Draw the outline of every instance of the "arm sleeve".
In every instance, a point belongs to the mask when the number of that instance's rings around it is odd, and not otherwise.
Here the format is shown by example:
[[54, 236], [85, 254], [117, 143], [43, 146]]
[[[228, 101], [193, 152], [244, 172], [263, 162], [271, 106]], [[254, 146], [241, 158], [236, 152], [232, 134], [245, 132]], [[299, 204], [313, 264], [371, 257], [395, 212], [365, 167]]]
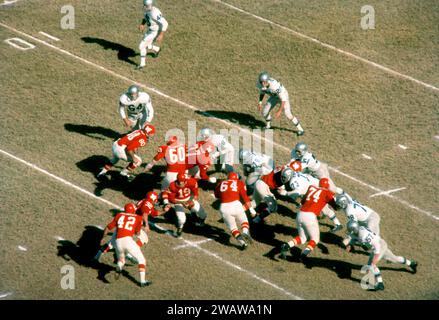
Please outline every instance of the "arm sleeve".
[[157, 153], [154, 157], [153, 160], [158, 161], [165, 157], [166, 151], [166, 149], [162, 147], [159, 147]]
[[146, 120], [147, 122], [151, 123], [154, 116], [154, 109], [152, 105], [151, 99], [150, 98], [146, 105], [146, 108], [148, 112], [148, 116]]
[[119, 103], [119, 113], [122, 119], [125, 119], [127, 117], [126, 114], [125, 109], [125, 105], [123, 105], [120, 101]]
[[195, 182], [192, 188], [191, 188], [195, 198], [198, 198], [198, 184], [195, 180]]
[[107, 225], [107, 227], [109, 230], [113, 230], [116, 227], [118, 218], [120, 217], [119, 213], [118, 215], [116, 215], [114, 219]]
[[250, 200], [247, 194], [247, 190], [245, 184], [241, 181], [239, 184], [240, 194], [241, 198], [244, 202], [245, 203], [249, 203], [250, 201]]

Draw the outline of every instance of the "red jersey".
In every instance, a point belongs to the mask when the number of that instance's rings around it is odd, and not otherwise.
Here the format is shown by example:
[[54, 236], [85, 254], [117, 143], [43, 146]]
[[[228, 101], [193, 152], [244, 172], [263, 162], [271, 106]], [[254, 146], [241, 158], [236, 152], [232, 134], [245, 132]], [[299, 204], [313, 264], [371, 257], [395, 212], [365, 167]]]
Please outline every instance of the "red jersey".
[[177, 186], [176, 181], [172, 182], [169, 187], [168, 190], [164, 191], [163, 195], [163, 199], [168, 199], [171, 203], [184, 202], [190, 200], [191, 196], [194, 198], [198, 198], [198, 184], [196, 178], [189, 178], [186, 182], [185, 186], [181, 187]]
[[141, 229], [143, 220], [141, 215], [134, 214], [123, 212], [117, 214], [113, 220], [106, 226], [110, 231], [116, 227], [116, 237], [117, 239], [125, 237], [131, 237], [135, 234], [139, 233]]
[[175, 144], [173, 145], [165, 145], [159, 147], [157, 153], [154, 158], [155, 161], [159, 161], [160, 159], [165, 158], [167, 165], [167, 172], [185, 172], [186, 168], [187, 158], [187, 146], [184, 144]]
[[268, 174], [261, 177], [261, 180], [265, 182], [269, 187], [272, 190], [274, 190], [282, 186], [283, 184], [281, 179], [283, 167], [278, 167]]
[[138, 201], [136, 205], [137, 209], [136, 214], [143, 216], [145, 215], [155, 217], [159, 215], [159, 211], [158, 211], [154, 208], [154, 204], [152, 203], [147, 199], [143, 199], [143, 200]]
[[218, 183], [215, 189], [215, 197], [219, 199], [221, 203], [229, 203], [235, 201], [240, 201], [241, 199], [246, 203], [250, 202], [244, 182], [240, 180], [225, 180]]
[[188, 154], [188, 169], [198, 165], [199, 166], [205, 166], [209, 167], [211, 165], [211, 161], [210, 154], [215, 151], [215, 149], [214, 145], [210, 142], [203, 141], [199, 141], [194, 145], [190, 147]]
[[128, 151], [135, 150], [140, 147], [142, 147], [146, 145], [148, 141], [148, 137], [147, 136], [143, 131], [144, 130], [136, 130], [129, 134], [128, 134], [121, 138], [117, 140], [118, 145], [121, 146], [126, 146], [126, 150]]
[[332, 192], [327, 189], [317, 187], [313, 186], [310, 186], [302, 201], [302, 206], [300, 210], [304, 212], [311, 212], [319, 216], [322, 210], [328, 203], [335, 207], [335, 202], [334, 197]]

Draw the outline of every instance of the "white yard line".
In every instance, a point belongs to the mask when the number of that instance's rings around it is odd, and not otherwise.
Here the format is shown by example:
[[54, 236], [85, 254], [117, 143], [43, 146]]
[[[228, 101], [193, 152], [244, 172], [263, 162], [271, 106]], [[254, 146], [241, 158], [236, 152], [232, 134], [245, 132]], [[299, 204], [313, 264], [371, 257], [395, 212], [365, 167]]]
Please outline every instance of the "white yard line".
[[39, 33], [55, 41], [60, 41], [60, 39], [53, 36], [49, 34], [42, 31], [39, 31]]
[[[102, 198], [96, 196], [92, 193], [78, 186], [39, 167], [31, 163], [13, 155], [1, 149], [0, 148], [0, 153], [21, 163], [48, 176], [65, 185], [89, 196], [94, 199], [98, 200], [112, 207], [122, 210], [122, 208], [115, 204], [109, 201]], [[213, 257], [220, 260], [225, 264], [241, 271], [258, 280], [263, 283], [268, 285], [278, 290], [287, 295], [296, 299], [303, 299], [299, 297], [269, 281], [258, 276], [252, 272], [238, 266], [221, 257], [217, 254], [207, 250], [200, 247], [195, 243], [193, 243], [187, 240], [181, 239], [184, 243], [189, 245], [200, 250], [207, 255]], [[54, 237], [60, 241], [62, 238], [58, 237]]]
[[0, 293], [0, 299], [4, 298], [13, 294], [10, 292], [6, 292], [8, 293]]
[[232, 9], [247, 15], [251, 16], [256, 19], [277, 27], [294, 35], [297, 37], [310, 41], [328, 49], [335, 51], [350, 58], [357, 60], [400, 78], [411, 81], [432, 90], [439, 92], [439, 88], [437, 87], [419, 80], [412, 77], [396, 71], [377, 63], [361, 57], [354, 54], [350, 52], [343, 50], [314, 38], [294, 30], [272, 21], [242, 9], [220, 0], [208, 0], [222, 4]]
[[408, 147], [404, 145], [398, 144], [398, 147], [404, 150], [407, 150], [408, 148]]
[[28, 249], [26, 247], [19, 245], [18, 248], [20, 251], [28, 251]]
[[370, 160], [373, 158], [371, 157], [370, 156], [363, 153], [362, 156], [364, 158]]
[[[146, 84], [141, 83], [115, 72], [95, 63], [73, 54], [66, 50], [62, 49], [47, 42], [32, 36], [0, 22], [0, 26], [1, 26], [19, 34], [51, 48], [57, 51], [80, 61], [86, 64], [94, 67], [106, 73], [123, 80], [137, 85], [157, 94], [169, 100], [173, 101], [194, 111], [203, 111], [196, 107], [164, 93], [155, 88], [147, 86]], [[339, 170], [329, 166], [328, 168], [332, 171], [377, 192], [381, 192], [385, 191], [374, 186], [362, 181]], [[436, 216], [429, 212], [411, 204], [404, 200], [391, 195], [384, 195], [414, 210], [427, 215], [439, 221], [439, 217]], [[213, 117], [214, 119], [228, 126], [234, 127], [251, 135], [259, 139], [262, 139], [268, 142], [265, 138], [259, 136], [249, 130], [232, 123], [225, 120]], [[286, 151], [290, 152], [290, 148], [275, 142], [273, 142], [274, 145]]]
[[4, 0], [4, 2], [2, 3], [0, 3], [0, 7], [3, 6], [7, 6], [15, 3], [19, 1], [20, 0]]
[[374, 194], [370, 195], [370, 199], [371, 198], [378, 196], [388, 195], [395, 192], [399, 191], [404, 190], [407, 188], [405, 187], [400, 187], [402, 188], [398, 188], [386, 191], [379, 192]]
[[183, 249], [183, 248], [192, 247], [194, 245], [200, 245], [211, 241], [213, 240], [209, 238], [207, 239], [206, 239], [198, 241], [193, 241], [183, 240], [188, 242], [188, 244], [184, 244], [177, 246], [172, 249], [176, 250]]

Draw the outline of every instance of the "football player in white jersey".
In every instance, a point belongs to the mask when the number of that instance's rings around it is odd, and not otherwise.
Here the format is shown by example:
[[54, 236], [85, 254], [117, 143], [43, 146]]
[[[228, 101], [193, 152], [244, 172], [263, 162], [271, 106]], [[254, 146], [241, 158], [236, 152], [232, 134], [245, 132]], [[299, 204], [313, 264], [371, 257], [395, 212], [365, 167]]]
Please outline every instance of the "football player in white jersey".
[[246, 186], [249, 194], [252, 194], [254, 189], [254, 185], [261, 176], [266, 175], [273, 171], [275, 166], [274, 161], [270, 156], [263, 154], [243, 149], [240, 149], [239, 154], [239, 159], [243, 166], [244, 175], [246, 176]]
[[[366, 227], [370, 230], [377, 235], [380, 235], [380, 217], [375, 211], [368, 207], [362, 204], [348, 195], [347, 192], [336, 196], [336, 202], [338, 209], [340, 209], [346, 214], [347, 218], [358, 222], [362, 226]], [[346, 238], [344, 242], [349, 242]]]
[[143, 128], [144, 123], [151, 123], [153, 119], [154, 114], [154, 110], [152, 104], [150, 96], [145, 92], [140, 91], [139, 86], [133, 85], [128, 88], [127, 92], [122, 94], [119, 99], [119, 113], [126, 127], [130, 128], [132, 130], [137, 130]]
[[386, 261], [407, 265], [411, 269], [412, 273], [416, 273], [417, 269], [417, 262], [401, 256], [395, 256], [388, 247], [388, 245], [384, 239], [374, 233], [366, 227], [360, 226], [358, 222], [354, 220], [350, 220], [347, 224], [347, 228], [350, 233], [351, 241], [347, 246], [347, 250], [350, 251], [350, 244], [359, 244], [367, 247], [371, 249], [371, 252], [369, 258], [368, 265], [375, 278], [375, 290], [384, 290], [383, 280], [378, 267], [377, 264], [383, 257]]
[[290, 164], [297, 160], [301, 162], [302, 169], [304, 173], [308, 173], [314, 176], [319, 179], [325, 178], [329, 179], [330, 186], [330, 190], [334, 193], [339, 194], [343, 193], [342, 189], [337, 187], [329, 176], [329, 172], [327, 164], [316, 159], [316, 157], [308, 150], [308, 146], [303, 142], [299, 142], [291, 152], [291, 157]]
[[[147, 50], [151, 50], [154, 54], [157, 57], [161, 49], [161, 45], [164, 37], [164, 34], [167, 30], [168, 26], [168, 22], [163, 16], [161, 12], [157, 7], [153, 6], [153, 0], [143, 0], [145, 13], [142, 21], [139, 26], [139, 30], [143, 32], [145, 29], [145, 25], [148, 25], [148, 29], [139, 45], [140, 57], [141, 61], [137, 68], [138, 70], [146, 66], [146, 60]], [[155, 39], [157, 45], [152, 45]]]
[[211, 153], [211, 157], [212, 161], [219, 159], [219, 163], [214, 164], [217, 171], [222, 171], [228, 173], [233, 172], [234, 158], [235, 150], [232, 144], [230, 144], [224, 136], [219, 134], [215, 134], [213, 130], [209, 128], [202, 128], [200, 132], [198, 139], [204, 141], [212, 143], [215, 147], [216, 151]]
[[[311, 175], [299, 172], [294, 172], [286, 186], [287, 195], [293, 202], [297, 204], [297, 199], [303, 198], [307, 192], [310, 186], [319, 187], [319, 180]], [[322, 214], [330, 219], [334, 224], [334, 226], [331, 230], [332, 234], [342, 229], [342, 226], [334, 211], [330, 209], [327, 204], [322, 210]]]
[[[271, 122], [272, 118], [270, 113], [274, 109], [276, 105], [280, 103], [280, 109], [275, 113], [275, 118], [279, 118], [283, 110], [284, 110], [286, 117], [295, 125], [297, 129], [296, 133], [299, 137], [305, 133], [297, 117], [293, 116], [291, 109], [288, 92], [282, 84], [276, 80], [270, 77], [270, 75], [266, 72], [261, 72], [258, 78], [257, 85], [260, 94], [259, 97], [258, 109], [261, 111], [263, 116], [266, 121], [266, 127], [268, 130], [271, 126]], [[265, 95], [270, 96], [263, 107], [263, 100]]]

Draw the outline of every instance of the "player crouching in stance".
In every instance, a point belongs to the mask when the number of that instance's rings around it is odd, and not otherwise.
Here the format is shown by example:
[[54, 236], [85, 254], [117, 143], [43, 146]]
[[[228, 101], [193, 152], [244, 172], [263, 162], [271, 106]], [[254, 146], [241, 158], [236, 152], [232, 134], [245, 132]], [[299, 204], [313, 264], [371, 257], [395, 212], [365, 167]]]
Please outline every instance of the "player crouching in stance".
[[[251, 242], [251, 237], [249, 233], [249, 224], [244, 209], [250, 211], [252, 215], [256, 214], [255, 210], [251, 206], [250, 200], [247, 194], [245, 185], [239, 178], [237, 173], [233, 172], [228, 174], [228, 179], [218, 183], [215, 189], [215, 197], [219, 199], [221, 203], [219, 210], [226, 225], [235, 239], [240, 243], [242, 250], [246, 249]], [[244, 208], [240, 201], [242, 199], [245, 203]], [[238, 225], [241, 225], [242, 233], [238, 229]]]
[[139, 148], [145, 146], [149, 140], [155, 133], [155, 126], [146, 123], [142, 129], [134, 131], [117, 140], [113, 144], [112, 149], [113, 157], [101, 170], [98, 174], [96, 178], [100, 178], [106, 175], [106, 174], [119, 160], [130, 161], [129, 165], [124, 169], [120, 172], [120, 176], [129, 177], [129, 173], [134, 171], [142, 162], [142, 160], [136, 153]]
[[176, 238], [181, 236], [186, 219], [185, 209], [189, 209], [193, 213], [197, 215], [200, 220], [197, 224], [199, 226], [204, 226], [204, 222], [206, 218], [206, 213], [204, 209], [198, 201], [198, 185], [196, 179], [191, 177], [188, 178], [184, 173], [179, 173], [177, 176], [177, 180], [171, 183], [168, 189], [161, 193], [164, 205], [164, 211], [166, 212], [171, 209], [171, 204], [173, 204], [177, 217], [177, 229], [175, 234]]
[[116, 229], [116, 236], [115, 245], [117, 258], [116, 279], [119, 278], [125, 263], [125, 258], [128, 253], [134, 257], [138, 262], [138, 266], [140, 277], [140, 287], [150, 286], [151, 282], [146, 280], [146, 260], [140, 248], [136, 243], [133, 238], [135, 234], [139, 235], [142, 227], [142, 216], [137, 214], [136, 213], [136, 206], [132, 203], [127, 203], [124, 208], [124, 212], [118, 213], [112, 221], [106, 226], [101, 243], [103, 246], [105, 243], [105, 237], [110, 230]]
[[329, 189], [329, 182], [327, 178], [320, 179], [319, 187], [311, 186], [310, 185], [303, 199], [301, 208], [296, 218], [296, 222], [298, 231], [298, 236], [297, 236], [287, 243], [284, 243], [281, 248], [281, 257], [285, 259], [286, 253], [292, 248], [297, 245], [304, 244], [308, 239], [309, 241], [306, 247], [302, 252], [301, 256], [303, 260], [311, 253], [320, 241], [320, 235], [319, 226], [317, 218], [320, 214], [323, 208], [328, 204], [332, 206], [335, 210], [336, 205], [333, 193]]
[[347, 228], [350, 233], [351, 240], [346, 249], [350, 252], [350, 244], [358, 244], [369, 247], [371, 250], [368, 263], [369, 270], [373, 273], [375, 280], [375, 290], [384, 290], [384, 286], [382, 277], [379, 269], [376, 264], [383, 258], [388, 261], [406, 265], [410, 268], [413, 274], [417, 272], [417, 262], [401, 256], [397, 256], [392, 253], [384, 239], [374, 233], [366, 227], [360, 226], [358, 222], [354, 220], [350, 220], [347, 224]]

